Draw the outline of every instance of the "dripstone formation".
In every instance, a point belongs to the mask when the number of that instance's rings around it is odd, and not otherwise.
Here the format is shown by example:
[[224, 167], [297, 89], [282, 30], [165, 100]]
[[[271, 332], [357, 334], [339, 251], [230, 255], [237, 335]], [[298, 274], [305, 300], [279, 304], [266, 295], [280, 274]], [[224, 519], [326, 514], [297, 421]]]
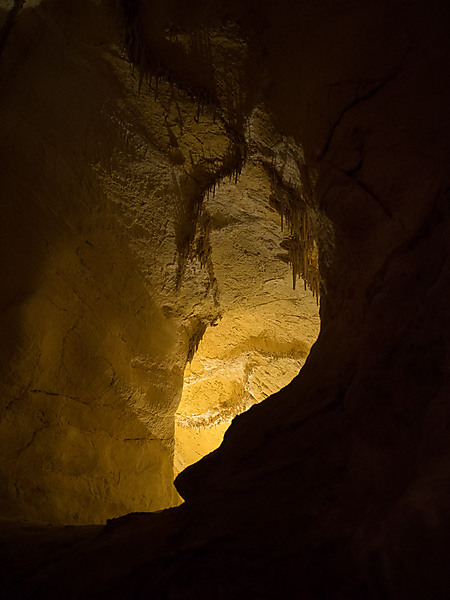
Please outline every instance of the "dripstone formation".
[[[250, 0], [95, 1], [28, 0], [2, 3], [0, 17], [0, 136], [2, 152], [1, 287], [1, 332], [0, 495], [2, 588], [8, 598], [224, 598], [360, 600], [444, 600], [450, 596], [450, 509], [449, 254], [450, 166], [449, 11], [444, 0], [347, 0], [258, 2]], [[287, 386], [234, 418], [219, 449], [181, 473], [172, 485], [175, 425], [187, 363], [186, 380], [193, 387], [209, 371], [235, 405], [223, 404], [231, 420], [250, 396], [252, 377], [270, 392], [277, 363], [296, 360], [300, 368], [317, 333], [316, 298], [320, 298], [320, 333], [299, 375]], [[263, 299], [279, 301], [266, 332], [251, 317]], [[215, 417], [199, 392], [194, 416], [179, 408], [178, 424]], [[236, 350], [214, 339], [215, 326], [235, 331]], [[228, 272], [231, 261], [248, 277], [249, 298]], [[231, 361], [236, 377], [221, 375], [218, 357]], [[313, 323], [312, 330], [285, 324], [288, 316]]]

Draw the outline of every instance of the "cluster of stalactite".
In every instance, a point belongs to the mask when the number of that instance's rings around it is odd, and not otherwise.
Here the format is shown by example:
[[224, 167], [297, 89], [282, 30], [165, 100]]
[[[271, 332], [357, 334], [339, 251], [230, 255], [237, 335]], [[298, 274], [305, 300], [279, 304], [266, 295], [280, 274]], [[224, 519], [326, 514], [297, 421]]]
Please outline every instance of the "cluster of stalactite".
[[[230, 82], [226, 82], [226, 91], [222, 107], [217, 95], [210, 34], [208, 30], [200, 28], [190, 30], [184, 43], [181, 42], [181, 32], [167, 30], [167, 44], [171, 46], [170, 59], [164, 64], [159, 53], [157, 60], [151, 53], [146, 42], [138, 12], [138, 2], [134, 0], [117, 0], [117, 23], [125, 43], [131, 68], [137, 70], [140, 90], [145, 80], [157, 100], [161, 81], [170, 84], [170, 102], [179, 96], [196, 106], [193, 117], [197, 122], [204, 113], [206, 108], [211, 109], [213, 121], [221, 121], [229, 141], [228, 148], [220, 160], [205, 156], [190, 165], [189, 169], [175, 185], [177, 196], [177, 206], [175, 218], [175, 231], [178, 255], [176, 283], [178, 288], [183, 280], [186, 262], [197, 258], [203, 267], [207, 267], [213, 294], [216, 301], [217, 289], [212, 267], [209, 239], [209, 217], [203, 205], [204, 198], [212, 194], [224, 179], [230, 178], [236, 181], [242, 170], [246, 157], [244, 126], [243, 95]], [[177, 56], [180, 64], [193, 63], [202, 66], [196, 72], [196, 78], [189, 77], [189, 83], [174, 63], [173, 56]], [[174, 162], [176, 163], [178, 145], [176, 139], [172, 141]], [[184, 60], [189, 53], [189, 60]]]
[[321, 278], [319, 268], [318, 241], [319, 237], [319, 221], [316, 210], [307, 204], [302, 195], [290, 185], [285, 183], [271, 165], [265, 165], [269, 173], [271, 184], [271, 194], [268, 201], [280, 213], [282, 230], [287, 226], [289, 233], [281, 243], [281, 248], [287, 253], [281, 253], [276, 256], [290, 264], [292, 268], [293, 284], [294, 290], [296, 286], [296, 279], [301, 278], [304, 282], [305, 290], [308, 286], [318, 301], [321, 290]]
[[187, 356], [186, 363], [191, 362], [195, 354], [208, 326], [219, 317], [214, 317], [210, 322], [206, 320], [195, 319], [189, 339], [188, 353]]
[[[142, 23], [139, 17], [137, 0], [116, 0], [116, 23], [125, 44], [132, 69], [137, 71], [140, 90], [144, 82], [157, 98], [161, 79], [174, 84], [197, 106], [194, 119], [198, 121], [207, 106], [212, 106], [215, 115], [220, 115], [231, 129], [242, 131], [246, 115], [250, 108], [245, 92], [245, 75], [239, 72], [237, 81], [229, 73], [221, 86], [223, 88], [219, 94], [214, 65], [211, 34], [209, 30], [203, 27], [191, 28], [187, 33], [166, 29], [164, 43], [160, 39], [158, 52], [152, 52], [144, 32]], [[195, 64], [197, 68], [192, 73], [187, 65]]]
[[214, 195], [217, 187], [227, 178], [236, 181], [242, 170], [246, 156], [245, 143], [241, 137], [230, 135], [228, 148], [218, 164], [216, 159], [209, 159], [205, 156], [198, 162], [191, 165], [189, 174], [184, 175], [181, 182], [176, 185], [177, 195], [177, 209], [175, 219], [176, 238], [178, 254], [177, 279], [177, 288], [181, 284], [187, 260], [199, 259], [201, 266], [207, 268], [214, 294], [216, 294], [216, 286], [211, 257], [211, 249], [209, 240], [210, 226], [209, 216], [204, 206], [204, 201], [210, 194]]

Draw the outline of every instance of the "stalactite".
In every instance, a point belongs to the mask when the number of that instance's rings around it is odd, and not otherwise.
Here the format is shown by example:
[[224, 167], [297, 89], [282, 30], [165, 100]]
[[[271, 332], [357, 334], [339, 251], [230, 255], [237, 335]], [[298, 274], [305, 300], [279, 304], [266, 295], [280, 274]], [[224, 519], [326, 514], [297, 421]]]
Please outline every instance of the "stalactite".
[[[302, 278], [305, 284], [312, 292], [314, 296], [318, 299], [320, 295], [321, 283], [318, 260], [319, 221], [315, 209], [309, 206], [299, 191], [295, 190], [293, 186], [283, 182], [276, 169], [274, 158], [271, 162], [264, 164], [268, 173], [272, 188], [269, 202], [280, 214], [282, 231], [286, 222], [290, 235], [282, 241], [281, 246], [287, 253], [284, 258], [291, 264], [293, 279], [293, 287], [295, 290], [297, 278]], [[284, 259], [281, 255], [277, 256]]]
[[[172, 32], [165, 32], [171, 44], [179, 46], [181, 52], [195, 58], [202, 66], [202, 78], [195, 82], [190, 78], [187, 82], [180, 72], [172, 70], [173, 65], [164, 64], [161, 57], [157, 60], [150, 55], [145, 45], [145, 38], [139, 17], [137, 0], [116, 0], [121, 17], [118, 21], [120, 26], [131, 66], [138, 70], [138, 87], [140, 91], [145, 80], [151, 90], [152, 85], [156, 102], [162, 82], [167, 81], [170, 86], [170, 104], [178, 94], [193, 103], [194, 111], [193, 120], [198, 123], [206, 108], [212, 106], [214, 123], [220, 121], [230, 142], [219, 164], [213, 163], [204, 156], [199, 160], [190, 155], [191, 168], [174, 184], [178, 194], [175, 221], [175, 233], [177, 252], [176, 287], [181, 287], [187, 261], [199, 260], [201, 266], [207, 269], [214, 300], [217, 305], [215, 280], [210, 260], [209, 233], [203, 209], [204, 200], [212, 191], [213, 197], [222, 180], [228, 178], [236, 183], [246, 159], [247, 149], [245, 138], [245, 82], [241, 74], [239, 81], [225, 80], [225, 107], [219, 102], [215, 79], [211, 33], [205, 28], [197, 28], [189, 32], [187, 49]], [[178, 107], [181, 128], [182, 118]]]

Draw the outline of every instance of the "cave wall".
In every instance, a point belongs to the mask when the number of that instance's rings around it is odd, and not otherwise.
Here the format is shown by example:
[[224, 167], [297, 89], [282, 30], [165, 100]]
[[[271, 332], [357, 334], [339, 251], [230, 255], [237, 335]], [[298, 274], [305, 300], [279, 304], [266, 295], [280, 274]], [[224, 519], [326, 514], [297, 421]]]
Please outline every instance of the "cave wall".
[[[289, 169], [289, 159], [294, 150], [288, 140], [265, 130], [266, 144], [262, 143], [259, 132], [268, 123], [259, 108], [251, 115], [246, 140], [249, 149], [245, 164], [237, 181], [226, 180], [204, 200], [203, 206], [210, 216], [210, 234], [211, 254], [220, 302], [221, 318], [206, 331], [191, 362], [186, 366], [181, 400], [175, 418], [175, 473], [179, 472], [219, 446], [227, 429], [235, 417], [287, 385], [300, 371], [318, 335], [320, 327], [318, 299], [303, 281], [296, 282], [286, 249], [291, 241], [289, 229], [282, 214], [267, 165], [278, 164], [292, 178], [298, 170], [293, 163]], [[265, 159], [261, 155], [263, 148], [267, 155]]]
[[[285, 3], [275, 8], [251, 6], [257, 17], [245, 21], [251, 30], [253, 24], [264, 47], [269, 83], [265, 95], [281, 129], [293, 133], [304, 149], [309, 185], [315, 202], [333, 224], [332, 252], [322, 245], [321, 335], [299, 377], [279, 394], [239, 417], [230, 429], [220, 450], [178, 477], [177, 487], [196, 512], [207, 511], [207, 540], [226, 532], [230, 539], [211, 543], [217, 555], [208, 563], [213, 569], [223, 560], [236, 575], [223, 594], [239, 587], [250, 597], [361, 598], [447, 598], [450, 589], [444, 558], [450, 556], [448, 498], [449, 360], [448, 356], [449, 234], [449, 137], [448, 86], [444, 74], [449, 66], [448, 10], [443, 2], [383, 3]], [[213, 585], [212, 578], [204, 578], [193, 557], [189, 566], [198, 573], [188, 581], [185, 569], [173, 589], [188, 589], [193, 596]], [[225, 559], [231, 547], [239, 553], [239, 559]]]
[[[220, 449], [180, 475], [176, 484], [186, 503], [161, 515], [133, 516], [116, 521], [52, 565], [51, 557], [40, 572], [32, 571], [14, 588], [33, 598], [33, 590], [44, 590], [48, 597], [82, 597], [257, 598], [444, 600], [450, 593], [447, 565], [450, 554], [449, 441], [449, 280], [449, 88], [446, 74], [450, 63], [448, 7], [439, 0], [293, 2], [284, 0], [275, 5], [252, 2], [197, 2], [190, 8], [175, 0], [159, 5], [126, 3], [151, 32], [146, 42], [156, 57], [166, 22], [186, 28], [232, 18], [248, 36], [262, 100], [281, 131], [294, 137], [304, 152], [302, 191], [333, 227], [323, 231], [320, 244], [322, 332], [299, 376], [284, 390], [235, 419]], [[77, 580], [76, 593], [65, 584]]]
[[[3, 518], [76, 523], [104, 521], [105, 517], [121, 514], [128, 504], [137, 510], [150, 504], [156, 509], [174, 502], [176, 495], [171, 488], [172, 464], [173, 410], [178, 400], [183, 364], [175, 323], [165, 316], [150, 290], [132, 242], [153, 234], [148, 213], [133, 220], [120, 207], [102, 179], [106, 177], [118, 196], [136, 197], [136, 191], [152, 174], [129, 176], [128, 165], [117, 166], [126, 148], [135, 166], [142, 163], [142, 156], [151, 141], [144, 130], [138, 135], [139, 122], [129, 132], [126, 99], [134, 84], [130, 77], [122, 77], [120, 55], [115, 64], [100, 62], [98, 48], [111, 46], [111, 23], [98, 18], [98, 7], [87, 3], [80, 12], [60, 10], [52, 3], [29, 7], [27, 2], [18, 14], [2, 56], [1, 132], [2, 144], [2, 296], [2, 310], [1, 513]], [[148, 406], [157, 396], [166, 418], [156, 420]], [[126, 236], [128, 229], [134, 227], [134, 235]], [[165, 186], [163, 177], [155, 185]], [[161, 378], [161, 367], [168, 374]]]
[[[273, 177], [294, 177], [290, 144], [276, 130], [264, 108], [254, 107], [257, 86], [243, 85], [248, 71], [248, 45], [236, 25], [216, 23], [207, 31], [199, 27], [159, 31], [159, 21], [146, 14], [132, 26], [114, 3], [84, 2], [73, 9], [51, 0], [4, 5], [2, 27], [2, 144], [5, 209], [2, 261], [4, 292], [2, 296], [3, 367], [1, 420], [3, 448], [0, 465], [3, 488], [0, 511], [2, 518], [58, 523], [91, 523], [132, 511], [162, 509], [178, 501], [173, 485], [174, 414], [180, 400], [186, 361], [190, 362], [207, 327], [224, 317], [219, 329], [232, 346], [233, 319], [258, 321], [258, 332], [248, 325], [250, 337], [264, 336], [266, 362], [292, 353], [297, 357], [283, 383], [295, 376], [315, 337], [305, 327], [279, 326], [290, 309], [289, 303], [275, 307], [279, 320], [265, 329], [257, 314], [259, 304], [285, 295], [300, 305], [309, 300], [317, 331], [317, 313], [311, 293], [288, 292], [290, 254], [281, 254], [280, 206], [268, 204], [274, 190]], [[243, 392], [222, 400], [229, 419], [250, 404]], [[239, 238], [252, 238], [256, 240], [240, 253], [258, 258], [238, 261]], [[269, 295], [259, 291], [267, 268], [274, 275]], [[245, 288], [251, 302], [240, 303], [235, 290]], [[233, 227], [216, 238], [225, 225], [216, 220], [227, 219]], [[160, 57], [151, 55], [150, 44], [158, 44]], [[265, 396], [275, 388], [267, 381]]]
[[[1, 264], [2, 387], [0, 476], [2, 490], [0, 504], [1, 518], [60, 523], [104, 522], [106, 518], [137, 510], [157, 510], [179, 502], [173, 484], [174, 413], [179, 403], [186, 360], [191, 357], [205, 328], [219, 313], [212, 268], [208, 263], [208, 237], [197, 206], [204, 187], [215, 181], [215, 173], [228, 158], [230, 141], [223, 123], [209, 110], [200, 123], [197, 102], [176, 92], [166, 80], [161, 82], [157, 95], [146, 86], [140, 90], [139, 75], [132, 69], [120, 35], [114, 7], [88, 1], [71, 8], [55, 1], [43, 1], [3, 8], [1, 82], [2, 205]], [[203, 166], [205, 147], [212, 166]]]

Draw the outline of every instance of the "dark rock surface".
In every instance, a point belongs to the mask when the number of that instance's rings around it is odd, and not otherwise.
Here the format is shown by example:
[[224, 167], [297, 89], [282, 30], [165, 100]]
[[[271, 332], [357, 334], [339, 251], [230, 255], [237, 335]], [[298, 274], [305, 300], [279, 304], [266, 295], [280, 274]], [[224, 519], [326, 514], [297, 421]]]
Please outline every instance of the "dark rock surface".
[[[74, 541], [72, 530], [34, 534], [5, 532], [4, 559], [6, 598], [255, 598], [441, 600], [450, 597], [450, 440], [449, 324], [450, 270], [449, 258], [450, 160], [449, 12], [445, 1], [281, 1], [276, 4], [197, 2], [192, 12], [179, 2], [152, 5], [127, 3], [143, 13], [138, 22], [148, 26], [149, 35], [140, 41], [165, 56], [159, 28], [170, 22], [181, 28], [228, 18], [236, 20], [254, 47], [249, 53], [261, 81], [248, 80], [249, 98], [258, 95], [282, 132], [295, 137], [305, 154], [304, 188], [331, 228], [320, 237], [323, 290], [321, 300], [322, 332], [299, 376], [284, 390], [234, 420], [220, 449], [182, 473], [175, 482], [186, 504], [159, 514], [127, 516]], [[175, 56], [169, 66], [181, 68]]]

